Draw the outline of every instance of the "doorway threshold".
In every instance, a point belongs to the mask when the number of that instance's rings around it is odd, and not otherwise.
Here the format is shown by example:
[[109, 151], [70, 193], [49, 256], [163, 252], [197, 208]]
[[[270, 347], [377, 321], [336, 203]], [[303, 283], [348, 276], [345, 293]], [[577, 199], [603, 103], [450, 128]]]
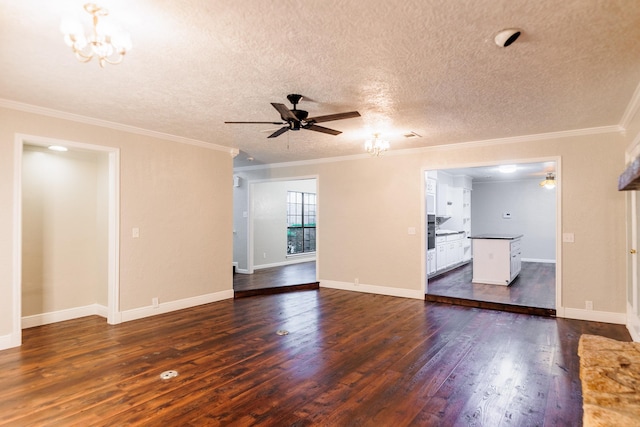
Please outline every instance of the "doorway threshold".
[[472, 300], [463, 298], [426, 294], [425, 297], [425, 301], [470, 307], [509, 312], [547, 317], [556, 317], [556, 309], [532, 307], [512, 304]]
[[263, 295], [268, 295], [292, 292], [308, 290], [319, 290], [319, 282], [311, 282], [311, 283], [292, 285], [281, 286], [264, 288], [234, 291], [234, 299], [254, 296]]

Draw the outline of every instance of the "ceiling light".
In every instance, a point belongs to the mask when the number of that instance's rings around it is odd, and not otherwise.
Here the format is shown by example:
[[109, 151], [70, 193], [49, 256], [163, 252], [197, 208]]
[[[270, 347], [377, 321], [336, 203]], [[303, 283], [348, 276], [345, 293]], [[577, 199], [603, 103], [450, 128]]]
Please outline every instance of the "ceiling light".
[[553, 173], [547, 173], [546, 178], [546, 179], [540, 182], [540, 186], [541, 186], [548, 189], [552, 189], [556, 187], [556, 182], [555, 177]]
[[494, 40], [496, 44], [500, 47], [507, 47], [511, 45], [521, 34], [521, 30], [513, 28], [509, 29], [505, 29], [501, 31], [495, 36]]
[[53, 151], [64, 152], [68, 151], [67, 147], [55, 145], [50, 145], [52, 146], [48, 146], [48, 149]]
[[60, 29], [64, 35], [64, 39], [67, 45], [70, 46], [77, 59], [82, 62], [88, 62], [95, 56], [98, 60], [100, 66], [104, 67], [105, 63], [114, 64], [118, 64], [122, 62], [126, 53], [131, 50], [132, 47], [129, 35], [112, 26], [99, 21], [99, 18], [108, 16], [108, 10], [100, 7], [92, 3], [88, 3], [83, 6], [86, 12], [92, 15], [93, 27], [90, 35], [85, 36], [82, 26], [79, 22], [70, 20], [64, 20], [61, 24]]
[[365, 141], [365, 150], [373, 156], [379, 156], [389, 149], [390, 145], [389, 142], [381, 139], [379, 139], [379, 134], [375, 133], [373, 139]]
[[499, 172], [507, 174], [508, 173], [512, 173], [516, 171], [517, 170], [517, 166], [515, 165], [500, 165], [498, 169], [499, 169]]

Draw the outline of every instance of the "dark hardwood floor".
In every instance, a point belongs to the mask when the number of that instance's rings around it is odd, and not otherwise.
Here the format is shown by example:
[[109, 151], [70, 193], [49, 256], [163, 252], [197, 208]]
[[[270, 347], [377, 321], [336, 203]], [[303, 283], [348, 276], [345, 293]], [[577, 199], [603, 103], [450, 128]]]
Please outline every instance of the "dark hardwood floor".
[[316, 263], [314, 261], [256, 270], [252, 274], [242, 274], [238, 273], [234, 274], [233, 282], [233, 286], [235, 298], [260, 295], [288, 292], [302, 290], [319, 289], [319, 283], [316, 278]]
[[[555, 263], [522, 262], [522, 271], [510, 286], [504, 286], [472, 283], [472, 264], [470, 263], [432, 279], [428, 279], [427, 297], [445, 297], [454, 300], [460, 299], [493, 303], [498, 307], [502, 305], [509, 305], [540, 309], [544, 312], [555, 314], [555, 299], [556, 295], [555, 282]], [[431, 301], [446, 302], [445, 299], [431, 298]]]
[[[577, 346], [582, 332], [628, 341], [630, 337], [624, 326], [492, 311], [408, 299], [322, 288], [318, 290], [227, 300], [117, 325], [107, 325], [104, 319], [94, 316], [24, 330], [24, 346], [0, 352], [0, 425], [15, 426], [217, 426], [469, 426], [579, 426], [583, 415]], [[166, 380], [160, 378], [161, 372], [175, 369], [179, 376]], [[287, 330], [289, 335], [277, 335], [277, 330]]]

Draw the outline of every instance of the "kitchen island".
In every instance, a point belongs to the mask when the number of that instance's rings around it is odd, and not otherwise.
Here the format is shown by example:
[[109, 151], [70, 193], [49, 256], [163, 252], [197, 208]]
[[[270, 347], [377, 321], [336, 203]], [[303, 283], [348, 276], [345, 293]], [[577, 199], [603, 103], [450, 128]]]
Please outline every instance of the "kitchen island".
[[469, 237], [472, 239], [473, 263], [472, 268], [473, 272], [472, 279], [472, 283], [480, 283], [506, 286], [510, 285], [520, 272], [521, 268], [521, 244], [522, 234], [482, 234]]

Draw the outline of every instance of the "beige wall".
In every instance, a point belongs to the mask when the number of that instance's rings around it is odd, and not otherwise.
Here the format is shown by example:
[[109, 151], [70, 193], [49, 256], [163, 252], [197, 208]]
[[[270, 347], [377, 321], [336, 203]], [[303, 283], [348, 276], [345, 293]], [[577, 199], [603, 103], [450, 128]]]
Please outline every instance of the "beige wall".
[[[0, 337], [11, 333], [13, 314], [12, 309], [14, 181], [15, 134], [17, 133], [120, 148], [120, 311], [149, 306], [152, 298], [159, 297], [160, 303], [204, 295], [232, 289], [231, 251], [232, 241], [232, 158], [228, 152], [211, 149], [45, 116], [0, 108]], [[140, 239], [131, 239], [131, 227], [140, 227]]]
[[[624, 165], [625, 140], [621, 134], [602, 134], [515, 143], [495, 144], [471, 144], [448, 148], [437, 148], [380, 158], [366, 158], [292, 167], [275, 167], [268, 171], [271, 178], [315, 174], [319, 175], [319, 232], [318, 273], [320, 279], [350, 283], [357, 277], [361, 284], [417, 290], [421, 289], [422, 260], [421, 215], [423, 170], [477, 165], [502, 161], [510, 162], [560, 157], [561, 169], [560, 180], [562, 216], [559, 226], [561, 231], [575, 233], [575, 242], [562, 245], [563, 291], [563, 304], [565, 308], [585, 309], [585, 300], [592, 300], [595, 311], [621, 313], [625, 311], [625, 206], [624, 196], [616, 190], [617, 178]], [[264, 176], [264, 171], [235, 171], [249, 180], [253, 174]], [[413, 236], [407, 233], [409, 227], [417, 227], [417, 234]]]
[[107, 182], [107, 176], [101, 173], [100, 157], [108, 157], [105, 153], [71, 151], [63, 153], [50, 152], [45, 148], [25, 146], [22, 167], [22, 316], [28, 316], [96, 304], [106, 305], [107, 287], [107, 225], [105, 212], [99, 212], [107, 209], [107, 193], [99, 192], [104, 200], [99, 200], [98, 188], [105, 185], [100, 180]]

